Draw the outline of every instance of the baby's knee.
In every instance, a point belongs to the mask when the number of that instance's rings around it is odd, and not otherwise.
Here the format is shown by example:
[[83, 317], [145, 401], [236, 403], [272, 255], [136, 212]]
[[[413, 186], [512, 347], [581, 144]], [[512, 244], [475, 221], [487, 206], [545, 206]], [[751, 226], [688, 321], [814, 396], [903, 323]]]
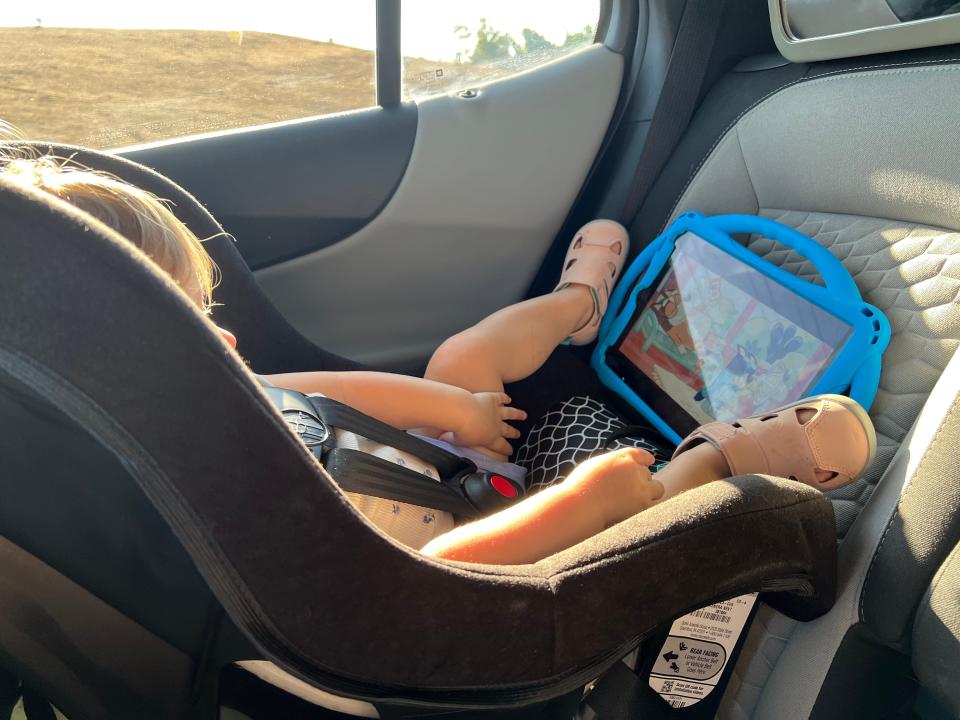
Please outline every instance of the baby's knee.
[[427, 368], [426, 378], [442, 380], [445, 375], [452, 372], [462, 372], [464, 368], [468, 368], [477, 360], [477, 345], [467, 333], [460, 333], [449, 338], [442, 343], [433, 354]]

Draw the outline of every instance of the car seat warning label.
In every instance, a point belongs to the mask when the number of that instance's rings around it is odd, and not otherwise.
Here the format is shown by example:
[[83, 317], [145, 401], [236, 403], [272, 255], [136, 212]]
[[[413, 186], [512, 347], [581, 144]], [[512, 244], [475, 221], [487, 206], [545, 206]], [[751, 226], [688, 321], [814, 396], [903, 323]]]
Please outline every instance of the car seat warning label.
[[648, 685], [675, 709], [690, 706], [708, 696], [716, 686], [737, 643], [757, 598], [757, 593], [751, 593], [705, 607], [679, 618], [672, 624], [669, 635], [661, 648], [651, 671]]

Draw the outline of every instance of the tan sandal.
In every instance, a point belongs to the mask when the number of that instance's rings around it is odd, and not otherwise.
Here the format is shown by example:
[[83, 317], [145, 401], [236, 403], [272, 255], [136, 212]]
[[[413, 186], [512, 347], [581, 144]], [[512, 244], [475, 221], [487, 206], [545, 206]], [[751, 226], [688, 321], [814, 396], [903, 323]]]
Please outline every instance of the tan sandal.
[[[683, 440], [674, 453], [674, 457], [705, 441], [718, 449], [726, 460], [732, 476], [744, 474], [766, 474], [799, 481], [821, 490], [831, 490], [845, 485], [859, 478], [871, 464], [876, 454], [877, 442], [874, 427], [866, 411], [855, 401], [845, 396], [825, 394], [805, 399], [771, 412], [730, 423], [715, 422], [704, 425]], [[805, 422], [801, 422], [797, 412], [804, 409], [812, 410], [814, 414]]]
[[564, 344], [585, 345], [596, 339], [602, 318], [607, 308], [610, 295], [624, 264], [629, 248], [629, 239], [626, 229], [616, 221], [601, 219], [586, 224], [574, 235], [564, 261], [563, 271], [554, 292], [561, 290], [570, 285], [581, 284], [590, 288], [594, 302], [594, 311], [589, 320], [566, 340]]

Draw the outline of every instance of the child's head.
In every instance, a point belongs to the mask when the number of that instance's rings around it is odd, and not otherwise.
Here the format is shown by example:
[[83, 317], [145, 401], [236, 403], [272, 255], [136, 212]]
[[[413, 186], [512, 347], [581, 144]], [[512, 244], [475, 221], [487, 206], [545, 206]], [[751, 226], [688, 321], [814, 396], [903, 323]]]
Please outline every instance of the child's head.
[[216, 282], [217, 268], [200, 241], [156, 196], [107, 174], [98, 172], [50, 156], [30, 157], [7, 157], [0, 162], [0, 176], [47, 192], [90, 214], [133, 243], [173, 278], [203, 312], [208, 312], [212, 303], [212, 292]]

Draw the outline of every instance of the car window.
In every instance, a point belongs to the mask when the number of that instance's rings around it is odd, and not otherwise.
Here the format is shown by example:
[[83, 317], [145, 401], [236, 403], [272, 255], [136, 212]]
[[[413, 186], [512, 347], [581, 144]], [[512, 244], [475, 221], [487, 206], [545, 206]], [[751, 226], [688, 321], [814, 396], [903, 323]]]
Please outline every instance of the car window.
[[[169, 0], [163, 3], [132, 3], [119, 0], [28, 0], [0, 5], [0, 119], [11, 124], [26, 137], [106, 149], [365, 108], [376, 104], [375, 53], [377, 34], [375, 0], [300, 2], [296, 0], [272, 0], [268, 3], [228, 3], [224, 0]], [[457, 0], [404, 0], [401, 6], [402, 99], [414, 100], [441, 93], [454, 92], [541, 65], [594, 43], [601, 0]]]
[[297, 0], [272, 0], [262, 3], [228, 3], [223, 1], [167, 0], [162, 3], [120, 2], [116, 0], [23, 0], [0, 4], [0, 116], [30, 138], [68, 142], [96, 148], [108, 148], [362, 108], [375, 105], [374, 54], [376, 31], [375, 0], [302, 3]]
[[544, 64], [594, 43], [600, 14], [600, 0], [494, 0], [451, 2], [447, 0], [404, 0], [401, 13], [401, 46], [403, 58], [403, 99], [415, 99], [467, 89], [475, 85], [509, 76]]

